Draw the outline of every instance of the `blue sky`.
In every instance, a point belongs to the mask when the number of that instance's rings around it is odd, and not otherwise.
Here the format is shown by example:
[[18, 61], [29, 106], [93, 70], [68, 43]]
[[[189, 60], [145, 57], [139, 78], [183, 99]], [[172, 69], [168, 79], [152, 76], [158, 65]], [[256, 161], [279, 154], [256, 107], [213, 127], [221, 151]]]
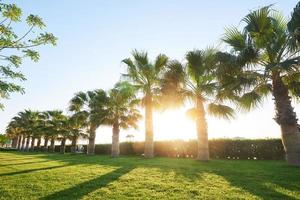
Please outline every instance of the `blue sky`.
[[[267, 1], [255, 0], [233, 1], [209, 1], [187, 0], [183, 1], [165, 0], [140, 1], [136, 0], [112, 0], [108, 1], [92, 0], [87, 1], [81, 0], [75, 0], [69, 1], [65, 0], [55, 1], [18, 0], [9, 2], [14, 2], [22, 8], [25, 15], [32, 13], [41, 16], [47, 25], [47, 31], [54, 33], [59, 38], [57, 47], [40, 47], [41, 58], [38, 63], [24, 62], [22, 69], [28, 80], [22, 84], [26, 90], [26, 95], [13, 94], [10, 100], [4, 100], [6, 108], [0, 115], [0, 130], [3, 131], [9, 120], [18, 112], [26, 108], [41, 110], [58, 109], [66, 110], [68, 102], [75, 92], [90, 90], [98, 88], [109, 89], [119, 78], [125, 67], [121, 64], [121, 60], [129, 56], [132, 49], [147, 50], [151, 58], [160, 53], [164, 53], [173, 59], [182, 60], [186, 51], [194, 49], [202, 49], [210, 45], [218, 46], [225, 27], [239, 24], [241, 19], [251, 10], [264, 5], [275, 4], [274, 8], [281, 10], [285, 16], [289, 16], [297, 1]], [[271, 98], [265, 102], [264, 109], [253, 111], [247, 114], [239, 114], [236, 119], [230, 122], [208, 118], [209, 130], [212, 137], [280, 137], [280, 129], [272, 119], [274, 113]], [[111, 132], [109, 128], [99, 128], [97, 142], [109, 142], [111, 138]], [[171, 133], [157, 133], [159, 131], [163, 132], [179, 130], [179, 128], [169, 129], [156, 124], [156, 139], [169, 139]], [[193, 137], [194, 133], [181, 133], [192, 128], [182, 128], [172, 138], [188, 138]], [[159, 115], [157, 123], [180, 112], [170, 113]], [[143, 128], [137, 131], [132, 131], [138, 139], [143, 139]], [[300, 112], [299, 105], [294, 104], [299, 116]], [[182, 125], [186, 125], [190, 122], [182, 122]], [[120, 137], [125, 138], [126, 132]], [[166, 123], [172, 121], [166, 119]], [[194, 127], [192, 123], [188, 126]]]

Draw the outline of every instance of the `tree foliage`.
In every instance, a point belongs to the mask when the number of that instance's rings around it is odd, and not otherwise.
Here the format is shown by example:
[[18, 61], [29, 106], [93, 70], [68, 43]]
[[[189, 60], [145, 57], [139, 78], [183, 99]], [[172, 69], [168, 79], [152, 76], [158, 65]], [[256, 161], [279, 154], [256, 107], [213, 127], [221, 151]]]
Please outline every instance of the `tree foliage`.
[[[25, 20], [23, 20], [22, 11], [17, 5], [4, 3], [0, 0], [0, 61], [0, 97], [1, 99], [9, 97], [10, 93], [15, 92], [19, 92], [24, 93], [24, 89], [18, 84], [18, 82], [27, 80], [20, 70], [20, 67], [24, 58], [28, 58], [35, 62], [39, 61], [39, 54], [35, 47], [48, 44], [56, 45], [57, 38], [51, 33], [43, 32], [43, 30], [46, 26], [42, 19], [39, 16], [31, 14], [27, 16]], [[18, 24], [25, 26], [23, 34], [18, 32], [16, 27], [19, 25]], [[0, 104], [0, 107], [3, 108], [3, 104]]]
[[232, 99], [237, 101], [242, 109], [247, 110], [251, 109], [260, 105], [265, 97], [271, 94], [273, 90], [272, 85], [272, 81], [275, 75], [282, 79], [289, 92], [292, 97], [299, 98], [300, 78], [299, 35], [299, 4], [297, 4], [289, 21], [277, 11], [272, 9], [270, 5], [250, 12], [242, 21], [243, 28], [235, 27], [226, 28], [224, 36], [222, 40], [231, 48], [231, 52], [218, 52], [217, 55], [219, 62], [217, 73], [219, 80], [222, 84], [222, 87], [232, 91], [233, 96], [237, 95]]

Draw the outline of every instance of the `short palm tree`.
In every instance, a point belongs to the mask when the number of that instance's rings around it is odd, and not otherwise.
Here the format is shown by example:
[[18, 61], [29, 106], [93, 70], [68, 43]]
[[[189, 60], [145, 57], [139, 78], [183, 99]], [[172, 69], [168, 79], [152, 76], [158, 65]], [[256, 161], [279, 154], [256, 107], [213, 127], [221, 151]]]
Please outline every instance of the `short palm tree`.
[[21, 150], [22, 132], [22, 129], [20, 128], [16, 122], [17, 121], [11, 120], [13, 121], [10, 121], [6, 129], [6, 134], [11, 138], [18, 138], [17, 141], [16, 148], [19, 150]]
[[69, 137], [70, 141], [71, 139], [71, 153], [76, 153], [76, 148], [78, 139], [81, 138], [86, 138], [87, 136], [87, 135], [84, 130], [87, 124], [88, 113], [80, 112], [78, 113], [76, 113], [69, 117], [68, 123]]
[[[47, 132], [47, 127], [48, 113], [46, 112], [40, 112], [38, 123], [36, 130], [37, 143], [36, 147], [37, 151], [43, 150], [44, 149], [46, 150], [48, 148], [44, 148], [45, 147], [46, 147], [48, 143]], [[42, 146], [42, 136], [44, 139], [44, 146], [43, 149], [42, 149], [41, 144]], [[46, 142], [46, 146], [45, 144]]]
[[98, 127], [102, 124], [103, 124], [104, 114], [104, 106], [107, 102], [107, 99], [106, 92], [100, 89], [99, 90], [89, 91], [85, 93], [84, 92], [80, 92], [76, 94], [75, 95], [70, 101], [69, 110], [75, 113], [86, 113], [88, 114], [87, 123], [89, 138], [89, 143], [87, 149], [87, 154], [94, 154], [95, 152], [95, 147], [96, 131]]
[[105, 125], [112, 125], [112, 144], [111, 157], [115, 157], [119, 156], [120, 152], [119, 147], [119, 138], [120, 128], [126, 129], [131, 128], [138, 128], [137, 123], [141, 116], [137, 107], [140, 101], [141, 100], [137, 99], [135, 94], [136, 92], [134, 87], [127, 82], [118, 82], [114, 88], [110, 90], [108, 94], [109, 96], [109, 100], [106, 106]]
[[54, 110], [52, 111], [47, 111], [48, 115], [47, 128], [46, 126], [47, 131], [47, 135], [50, 140], [50, 152], [52, 152], [52, 154], [55, 150], [55, 141], [58, 140], [58, 139], [60, 135], [63, 131], [65, 127], [64, 128], [66, 117], [61, 110]]
[[58, 134], [58, 138], [61, 142], [60, 147], [60, 152], [61, 154], [65, 154], [66, 147], [66, 143], [69, 137], [71, 132], [69, 127], [69, 118], [68, 116], [64, 116], [60, 121], [60, 122], [56, 124], [56, 129]]
[[188, 116], [192, 117], [196, 123], [198, 147], [198, 152], [197, 159], [205, 161], [209, 160], [208, 132], [207, 131], [206, 113], [219, 117], [231, 118], [234, 114], [234, 109], [222, 104], [224, 102], [217, 98], [217, 95], [220, 88], [218, 83], [215, 78], [215, 67], [217, 63], [214, 49], [211, 48], [204, 51], [197, 50], [191, 51], [186, 54], [186, 63], [182, 64], [177, 61], [173, 61], [169, 62], [163, 78], [161, 82], [163, 104], [168, 105], [177, 106], [182, 104], [188, 100], [192, 101], [193, 107], [187, 111]]
[[20, 112], [19, 112], [17, 116], [12, 119], [18, 124], [18, 126], [21, 130], [23, 137], [26, 138], [26, 143], [24, 148], [24, 144], [25, 140], [22, 141], [23, 150], [28, 151], [29, 151], [30, 139], [31, 137], [32, 139], [31, 146], [34, 147], [35, 137], [36, 129], [39, 118], [39, 112], [36, 111], [27, 110]]
[[298, 4], [295, 9], [289, 22], [278, 12], [273, 10], [268, 6], [252, 11], [242, 20], [243, 24], [242, 30], [236, 27], [227, 28], [223, 40], [230, 48], [230, 53], [222, 52], [218, 54], [220, 65], [218, 71], [219, 79], [223, 86], [228, 88], [232, 95], [238, 96], [239, 105], [246, 109], [250, 109], [258, 105], [262, 102], [263, 98], [271, 94], [273, 95], [275, 103], [275, 108], [276, 112], [275, 121], [280, 125], [282, 134], [282, 140], [286, 153], [286, 157], [289, 164], [294, 165], [300, 165], [300, 133], [298, 127], [296, 114], [291, 104], [291, 97], [299, 97], [300, 93], [300, 59], [299, 55], [300, 49], [300, 4]]
[[163, 72], [168, 60], [166, 56], [162, 54], [158, 55], [153, 63], [149, 61], [147, 52], [140, 52], [135, 49], [132, 53], [132, 59], [130, 58], [124, 59], [122, 62], [126, 64], [127, 68], [127, 73], [122, 76], [129, 80], [134, 86], [138, 88], [143, 95], [143, 100], [142, 102], [145, 108], [145, 147], [144, 154], [146, 158], [151, 158], [154, 156], [153, 135], [153, 107], [155, 103], [155, 99], [158, 95], [160, 78], [161, 78]]

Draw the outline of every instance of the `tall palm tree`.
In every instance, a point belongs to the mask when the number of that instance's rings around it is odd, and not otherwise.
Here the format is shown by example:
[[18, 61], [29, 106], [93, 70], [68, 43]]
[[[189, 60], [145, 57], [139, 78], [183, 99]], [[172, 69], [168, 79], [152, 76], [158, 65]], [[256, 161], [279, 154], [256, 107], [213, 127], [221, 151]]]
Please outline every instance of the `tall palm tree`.
[[119, 138], [120, 128], [126, 129], [131, 128], [137, 128], [137, 123], [141, 116], [137, 107], [140, 101], [141, 100], [137, 99], [135, 94], [136, 92], [134, 87], [127, 82], [120, 82], [115, 85], [115, 87], [109, 91], [109, 100], [106, 107], [105, 124], [112, 126], [112, 144], [111, 157], [115, 157], [119, 156], [120, 152], [119, 147]]
[[262, 102], [263, 98], [271, 94], [273, 95], [275, 103], [275, 108], [276, 112], [275, 121], [280, 125], [282, 134], [282, 141], [286, 154], [287, 162], [292, 165], [300, 165], [300, 132], [298, 128], [296, 113], [295, 113], [291, 104], [291, 97], [300, 97], [300, 58], [299, 56], [300, 48], [299, 44], [300, 40], [300, 3], [295, 8], [289, 23], [279, 12], [275, 11], [268, 6], [250, 12], [242, 21], [243, 28], [235, 27], [227, 28], [223, 40], [230, 48], [230, 53], [220, 52], [218, 55], [220, 62], [218, 73], [223, 86], [229, 88], [232, 94], [238, 96], [238, 101], [241, 106], [248, 110], [258, 105]]
[[132, 53], [132, 59], [130, 58], [124, 59], [122, 62], [126, 64], [127, 68], [127, 73], [122, 75], [127, 79], [133, 83], [139, 90], [143, 95], [143, 100], [142, 102], [145, 108], [145, 147], [144, 154], [146, 158], [151, 158], [154, 156], [153, 135], [153, 105], [158, 94], [159, 89], [159, 85], [160, 79], [168, 60], [167, 56], [162, 54], [158, 55], [153, 63], [149, 61], [147, 52], [139, 52], [135, 49]]
[[188, 116], [192, 117], [196, 123], [198, 147], [198, 152], [197, 159], [205, 161], [209, 160], [208, 132], [207, 131], [206, 113], [219, 117], [224, 117], [228, 119], [233, 117], [234, 113], [233, 109], [223, 104], [223, 101], [217, 98], [217, 96], [219, 89], [219, 84], [215, 78], [215, 67], [217, 63], [215, 55], [215, 50], [211, 48], [203, 51], [197, 50], [191, 51], [186, 54], [186, 63], [182, 64], [176, 60], [169, 62], [163, 78], [161, 82], [163, 104], [168, 105], [177, 106], [182, 104], [188, 100], [192, 101], [193, 107], [187, 111]]
[[96, 131], [98, 127], [102, 124], [103, 124], [104, 114], [104, 107], [107, 102], [107, 97], [105, 91], [104, 91], [100, 89], [99, 90], [89, 91], [85, 93], [84, 92], [80, 92], [76, 94], [75, 95], [70, 101], [69, 110], [75, 113], [87, 113], [88, 115], [87, 122], [89, 138], [89, 142], [87, 150], [87, 154], [94, 154], [95, 150], [95, 145]]

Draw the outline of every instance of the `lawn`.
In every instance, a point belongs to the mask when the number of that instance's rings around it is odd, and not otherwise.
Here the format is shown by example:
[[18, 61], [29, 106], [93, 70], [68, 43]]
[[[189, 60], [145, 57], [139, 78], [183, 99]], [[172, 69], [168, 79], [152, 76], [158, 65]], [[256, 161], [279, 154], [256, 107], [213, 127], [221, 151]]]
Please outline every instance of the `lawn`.
[[200, 162], [189, 159], [156, 158], [147, 160], [140, 157], [126, 156], [114, 159], [107, 156], [100, 156], [45, 154], [6, 152], [0, 152], [0, 199], [41, 199], [45, 200], [62, 199], [157, 199], [300, 199], [300, 168], [287, 166], [284, 161], [245, 161], [213, 160], [209, 162]]

